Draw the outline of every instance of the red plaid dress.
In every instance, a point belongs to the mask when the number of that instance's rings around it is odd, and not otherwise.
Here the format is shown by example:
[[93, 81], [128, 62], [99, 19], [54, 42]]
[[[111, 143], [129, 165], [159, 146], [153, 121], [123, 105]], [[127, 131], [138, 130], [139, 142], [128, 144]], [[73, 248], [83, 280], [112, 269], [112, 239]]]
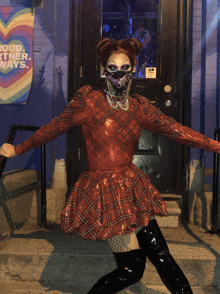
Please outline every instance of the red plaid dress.
[[140, 136], [141, 128], [145, 128], [153, 132], [167, 136], [182, 144], [203, 148], [212, 151], [220, 151], [220, 144], [178, 123], [172, 118], [165, 116], [161, 111], [150, 104], [147, 99], [136, 94], [129, 98], [129, 111], [111, 108], [107, 101], [103, 90], [95, 91], [89, 86], [84, 86], [77, 91], [72, 100], [66, 107], [62, 114], [40, 129], [25, 141], [15, 147], [15, 152], [19, 155], [33, 148], [49, 141], [62, 134], [72, 126], [81, 125], [86, 144], [89, 171], [84, 172], [78, 180], [69, 197], [61, 215], [62, 227], [67, 234], [76, 233], [85, 239], [98, 240], [106, 239], [118, 234], [125, 234], [134, 231], [136, 227], [147, 226], [152, 215], [168, 216], [165, 204], [159, 193], [150, 182], [149, 177], [135, 166], [132, 162], [135, 145]]

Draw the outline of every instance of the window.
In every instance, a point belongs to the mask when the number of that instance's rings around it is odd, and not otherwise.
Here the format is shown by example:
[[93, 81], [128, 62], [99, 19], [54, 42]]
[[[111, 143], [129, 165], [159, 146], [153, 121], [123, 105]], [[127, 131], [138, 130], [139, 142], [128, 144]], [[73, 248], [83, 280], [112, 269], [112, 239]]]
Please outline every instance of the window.
[[157, 56], [157, 34], [158, 12], [158, 0], [132, 0], [128, 1], [122, 0], [103, 0], [102, 37], [108, 37], [116, 39], [115, 40], [134, 37], [142, 41], [144, 48], [140, 52], [138, 56], [138, 60], [134, 76], [136, 78], [156, 78]]

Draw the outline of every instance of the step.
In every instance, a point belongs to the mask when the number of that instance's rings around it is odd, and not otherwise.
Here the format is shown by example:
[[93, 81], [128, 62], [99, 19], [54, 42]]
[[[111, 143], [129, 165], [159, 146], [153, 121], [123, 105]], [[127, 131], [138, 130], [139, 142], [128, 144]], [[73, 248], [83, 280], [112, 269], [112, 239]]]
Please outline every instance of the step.
[[160, 193], [160, 195], [161, 195], [163, 199], [170, 199], [168, 198], [173, 199], [180, 199], [181, 201], [182, 197], [180, 194], [170, 193]]
[[[60, 283], [65, 283], [70, 286], [83, 285], [91, 286], [99, 278], [115, 268], [115, 261], [106, 243], [106, 253], [95, 251], [92, 253], [84, 249], [60, 252], [53, 250], [51, 252], [46, 250], [46, 243], [34, 240], [24, 247], [24, 251], [19, 249], [20, 242], [17, 239], [16, 245], [18, 248], [16, 253], [6, 253], [2, 252], [0, 256], [0, 280], [36, 281], [40, 281], [42, 286], [47, 287], [53, 282]], [[198, 246], [195, 251], [189, 246], [185, 245], [179, 246], [175, 244], [169, 244], [170, 251], [186, 275], [193, 286], [213, 286], [213, 274], [216, 264], [216, 258], [204, 248]], [[145, 285], [163, 285], [154, 267], [147, 261], [145, 272], [141, 282]], [[36, 253], [28, 249], [36, 247], [36, 242], [42, 249]], [[218, 280], [220, 283], [220, 274]], [[49, 248], [51, 244], [47, 244]]]
[[22, 226], [25, 222], [30, 221], [37, 223], [37, 216], [38, 204], [36, 203], [37, 195], [39, 191], [38, 178], [37, 172], [34, 170], [14, 170], [3, 173], [0, 182], [0, 239], [10, 234], [12, 230]]
[[167, 207], [168, 213], [169, 211], [169, 215], [168, 217], [164, 217], [156, 216], [155, 217], [157, 221], [159, 226], [162, 227], [178, 227], [179, 223], [179, 219], [181, 212], [181, 210], [176, 200], [172, 200], [166, 201], [165, 199], [165, 203]]
[[160, 193], [161, 197], [162, 195], [163, 200], [168, 201], [176, 201], [180, 209], [182, 206], [182, 195], [171, 193]]
[[[7, 240], [0, 244], [0, 284], [5, 283], [20, 282], [39, 283], [40, 287], [53, 291], [67, 292], [71, 289], [72, 293], [86, 293], [98, 279], [115, 268], [115, 262], [111, 251], [106, 241], [95, 241], [85, 240], [75, 235], [66, 236], [64, 232], [59, 230], [49, 233], [45, 231], [39, 232], [33, 232], [25, 234], [18, 234], [13, 238]], [[185, 237], [180, 233], [179, 236], [179, 241], [169, 241], [168, 244], [171, 253], [184, 272], [193, 287], [220, 287], [220, 261], [219, 254], [213, 252], [207, 247], [195, 242], [186, 243], [182, 241]], [[148, 293], [149, 287], [157, 287], [159, 290], [163, 285], [154, 267], [147, 261], [145, 272], [142, 280], [130, 288], [130, 292], [123, 293]], [[179, 229], [173, 229], [174, 237], [178, 239], [178, 235]], [[156, 291], [151, 293], [164, 293]]]

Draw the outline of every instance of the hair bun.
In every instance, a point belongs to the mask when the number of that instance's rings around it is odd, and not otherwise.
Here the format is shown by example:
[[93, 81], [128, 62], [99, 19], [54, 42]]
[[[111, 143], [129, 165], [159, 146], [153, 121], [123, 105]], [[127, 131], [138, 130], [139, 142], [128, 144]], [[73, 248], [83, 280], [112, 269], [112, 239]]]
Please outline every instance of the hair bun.
[[143, 50], [143, 44], [139, 39], [135, 38], [132, 38], [128, 39], [128, 40], [132, 46], [136, 55], [138, 55], [139, 52], [142, 48]]
[[110, 38], [103, 38], [99, 40], [95, 43], [95, 49], [99, 56], [105, 49], [106, 49], [110, 46], [115, 43], [115, 40]]
[[102, 38], [95, 43], [95, 49], [99, 56], [101, 63], [104, 67], [106, 67], [108, 59], [112, 53], [123, 53], [127, 55], [129, 57], [132, 67], [136, 64], [137, 59], [136, 57], [141, 49], [143, 48], [142, 42], [136, 38], [124, 39], [119, 40], [117, 41], [111, 38]]

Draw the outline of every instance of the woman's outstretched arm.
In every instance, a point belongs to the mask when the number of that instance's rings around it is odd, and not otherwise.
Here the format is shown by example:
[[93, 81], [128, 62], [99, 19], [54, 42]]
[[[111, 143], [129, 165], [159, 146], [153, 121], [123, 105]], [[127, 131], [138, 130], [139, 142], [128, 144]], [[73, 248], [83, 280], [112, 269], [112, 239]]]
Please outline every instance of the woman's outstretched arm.
[[62, 134], [66, 131], [73, 126], [79, 125], [83, 123], [87, 119], [88, 115], [85, 100], [87, 94], [93, 89], [89, 86], [84, 86], [78, 90], [73, 97], [73, 98], [68, 104], [60, 115], [53, 119], [47, 124], [43, 126], [37, 131], [27, 139], [23, 142], [14, 147], [13, 145], [4, 143], [0, 149], [0, 155], [10, 158], [12, 158], [17, 155], [20, 155], [32, 149], [48, 142], [54, 139]]
[[137, 98], [141, 102], [141, 106], [142, 128], [148, 129], [149, 131], [168, 137], [181, 144], [186, 145], [192, 147], [196, 147], [207, 150], [213, 152], [220, 153], [220, 143], [196, 131], [195, 131], [188, 127], [182, 125], [175, 120], [171, 117], [165, 115], [157, 108], [148, 102], [148, 100], [136, 94]]

